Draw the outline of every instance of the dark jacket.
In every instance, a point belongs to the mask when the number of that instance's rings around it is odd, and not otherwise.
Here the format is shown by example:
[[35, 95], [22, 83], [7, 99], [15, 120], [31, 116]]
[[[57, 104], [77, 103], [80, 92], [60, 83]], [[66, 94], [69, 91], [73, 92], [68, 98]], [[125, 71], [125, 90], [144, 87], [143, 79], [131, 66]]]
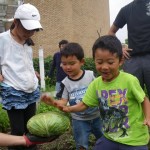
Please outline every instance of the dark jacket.
[[66, 76], [66, 75], [61, 66], [60, 67], [61, 61], [61, 59], [60, 52], [56, 52], [53, 57], [53, 60], [50, 66], [49, 77], [52, 78], [54, 73], [55, 68], [56, 70], [56, 80], [57, 82], [61, 82]]

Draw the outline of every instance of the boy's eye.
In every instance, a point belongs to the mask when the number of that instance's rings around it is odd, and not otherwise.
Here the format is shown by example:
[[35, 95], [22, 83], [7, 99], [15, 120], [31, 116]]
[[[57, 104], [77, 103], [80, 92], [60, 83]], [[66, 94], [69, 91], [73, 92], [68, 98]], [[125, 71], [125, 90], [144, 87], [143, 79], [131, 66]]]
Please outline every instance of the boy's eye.
[[104, 62], [100, 61], [97, 61], [94, 63], [98, 64], [102, 64]]
[[62, 63], [63, 66], [68, 65], [74, 65], [76, 63], [74, 62], [69, 62], [67, 63]]
[[115, 63], [111, 61], [107, 63], [112, 64]]
[[98, 64], [102, 64], [102, 62], [95, 62]]
[[76, 63], [74, 62], [70, 62], [69, 65], [74, 65]]

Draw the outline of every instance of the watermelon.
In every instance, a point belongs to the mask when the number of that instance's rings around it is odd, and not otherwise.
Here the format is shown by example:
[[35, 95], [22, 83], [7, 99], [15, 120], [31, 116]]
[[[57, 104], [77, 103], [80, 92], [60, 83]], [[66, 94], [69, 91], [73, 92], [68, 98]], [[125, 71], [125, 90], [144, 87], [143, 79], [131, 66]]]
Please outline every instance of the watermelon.
[[58, 112], [48, 112], [44, 113], [41, 113], [36, 115], [29, 119], [28, 123], [27, 124], [27, 128], [31, 134], [38, 136], [45, 137], [56, 136], [54, 135], [58, 136], [61, 135], [66, 131], [69, 129], [70, 125], [70, 119], [66, 116]]

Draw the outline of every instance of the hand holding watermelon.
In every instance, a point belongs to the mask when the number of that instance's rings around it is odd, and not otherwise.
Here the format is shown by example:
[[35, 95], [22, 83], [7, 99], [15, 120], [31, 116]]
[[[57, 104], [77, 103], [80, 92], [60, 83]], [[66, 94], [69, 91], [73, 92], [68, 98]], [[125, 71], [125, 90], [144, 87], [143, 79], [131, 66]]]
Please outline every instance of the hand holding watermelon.
[[29, 133], [25, 134], [27, 135], [23, 135], [24, 138], [26, 142], [27, 147], [32, 146], [30, 145], [43, 144], [44, 143], [51, 142], [59, 137], [59, 136], [44, 137], [36, 136]]

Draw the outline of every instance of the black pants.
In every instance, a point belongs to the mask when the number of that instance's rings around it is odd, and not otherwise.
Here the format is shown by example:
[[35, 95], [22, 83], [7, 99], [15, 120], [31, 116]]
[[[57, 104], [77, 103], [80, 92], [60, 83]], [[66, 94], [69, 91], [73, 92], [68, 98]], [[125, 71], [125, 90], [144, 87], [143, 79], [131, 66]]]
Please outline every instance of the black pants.
[[[30, 104], [26, 109], [15, 109], [7, 110], [8, 116], [10, 121], [11, 133], [13, 135], [18, 135], [22, 136], [24, 134], [28, 132], [27, 127], [27, 123], [30, 118], [35, 115], [36, 109], [36, 103], [32, 103], [34, 104]], [[8, 149], [12, 150], [16, 150], [20, 149], [20, 146], [14, 146], [16, 147], [11, 147]], [[22, 146], [22, 150], [24, 149]]]
[[144, 55], [137, 56], [133, 56], [129, 59], [126, 59], [122, 67], [124, 71], [133, 75], [137, 77], [139, 81], [142, 88], [144, 89], [144, 85], [145, 87], [146, 85], [147, 93], [150, 99], [150, 64], [149, 66], [150, 62], [150, 54], [146, 54]]

